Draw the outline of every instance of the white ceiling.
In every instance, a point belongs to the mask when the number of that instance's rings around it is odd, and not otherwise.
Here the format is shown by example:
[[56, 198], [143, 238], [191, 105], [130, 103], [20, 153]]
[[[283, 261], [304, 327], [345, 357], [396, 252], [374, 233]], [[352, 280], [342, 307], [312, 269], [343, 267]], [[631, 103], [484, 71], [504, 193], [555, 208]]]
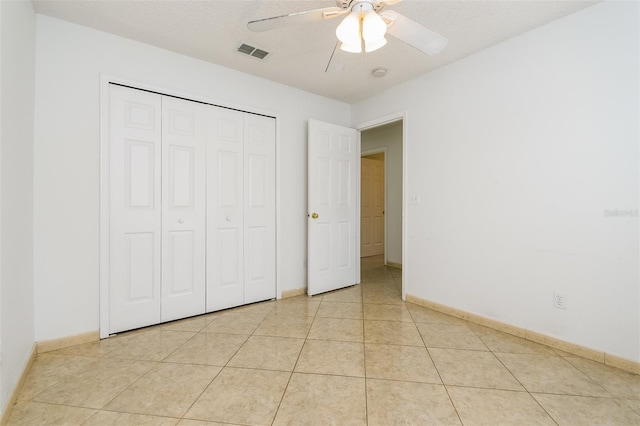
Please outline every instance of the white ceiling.
[[[207, 0], [199, 1], [177, 0], [117, 1], [111, 0], [39, 0], [33, 2], [37, 12], [173, 51], [345, 102], [352, 103], [510, 38], [589, 6], [597, 2], [586, 0], [558, 1], [547, 0], [481, 1], [476, 0], [458, 1], [405, 0], [388, 8], [404, 15], [449, 39], [446, 49], [435, 56], [428, 56], [390, 36], [388, 44], [378, 51], [366, 54], [348, 54], [337, 50], [333, 65], [344, 65], [343, 71], [324, 72], [336, 44], [335, 29], [341, 18], [259, 33], [250, 32], [245, 26], [248, 21], [307, 10], [335, 6], [335, 0]], [[271, 53], [263, 61], [235, 52], [240, 43], [248, 43]], [[370, 72], [376, 67], [388, 68], [388, 74], [382, 78], [373, 77]]]

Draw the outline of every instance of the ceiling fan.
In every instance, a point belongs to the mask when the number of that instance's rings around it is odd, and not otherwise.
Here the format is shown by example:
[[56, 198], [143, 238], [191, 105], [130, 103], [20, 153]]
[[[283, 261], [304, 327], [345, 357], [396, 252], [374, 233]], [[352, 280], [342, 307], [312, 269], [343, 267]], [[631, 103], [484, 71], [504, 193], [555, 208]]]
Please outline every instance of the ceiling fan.
[[345, 16], [335, 31], [341, 50], [354, 53], [371, 52], [383, 47], [386, 43], [385, 33], [387, 33], [426, 54], [433, 55], [441, 51], [447, 44], [448, 40], [435, 32], [408, 18], [392, 10], [382, 10], [387, 6], [393, 5], [403, 0], [336, 0], [336, 6], [250, 21], [247, 25], [250, 30], [256, 32], [266, 31], [293, 25], [310, 23]]

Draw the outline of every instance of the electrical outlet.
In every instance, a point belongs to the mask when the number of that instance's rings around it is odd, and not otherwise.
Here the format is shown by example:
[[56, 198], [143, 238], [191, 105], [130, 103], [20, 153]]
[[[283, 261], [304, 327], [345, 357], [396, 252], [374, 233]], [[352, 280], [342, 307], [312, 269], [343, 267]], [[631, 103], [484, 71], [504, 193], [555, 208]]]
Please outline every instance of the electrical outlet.
[[554, 308], [556, 308], [566, 310], [567, 308], [567, 298], [566, 294], [560, 293], [554, 293], [553, 296], [553, 304]]

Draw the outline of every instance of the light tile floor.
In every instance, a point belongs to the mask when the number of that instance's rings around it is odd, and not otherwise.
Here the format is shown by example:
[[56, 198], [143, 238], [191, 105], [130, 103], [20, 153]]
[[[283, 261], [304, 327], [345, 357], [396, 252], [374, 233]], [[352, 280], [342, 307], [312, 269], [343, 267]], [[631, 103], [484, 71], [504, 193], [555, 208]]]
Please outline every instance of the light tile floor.
[[202, 425], [225, 424], [256, 425], [415, 425], [437, 424], [592, 425], [640, 425], [640, 377], [401, 301], [401, 271], [384, 267], [380, 258], [369, 258], [362, 261], [363, 284], [311, 298], [304, 296], [257, 304], [126, 333], [101, 341], [42, 354], [36, 358], [10, 420], [11, 425]]

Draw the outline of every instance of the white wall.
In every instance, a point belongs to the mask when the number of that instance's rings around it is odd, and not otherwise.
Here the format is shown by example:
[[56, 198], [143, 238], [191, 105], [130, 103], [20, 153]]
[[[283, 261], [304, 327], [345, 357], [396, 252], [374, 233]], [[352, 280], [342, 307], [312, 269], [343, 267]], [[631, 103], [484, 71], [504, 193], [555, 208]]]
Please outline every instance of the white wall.
[[[404, 281], [408, 294], [495, 319], [629, 359], [640, 361], [639, 224], [637, 213], [639, 206], [639, 64], [638, 2], [604, 2], [469, 57], [353, 106], [352, 123], [366, 122], [400, 110], [407, 110], [407, 195], [420, 194], [422, 203], [408, 206], [405, 215], [407, 230]], [[568, 310], [552, 308], [553, 291], [567, 293]], [[635, 210], [636, 217], [606, 217], [606, 210]]]
[[35, 15], [31, 1], [19, 1], [11, 2], [1, 1], [0, 6], [0, 89], [1, 95], [0, 108], [0, 251], [2, 255], [0, 267], [0, 337], [2, 352], [2, 361], [0, 367], [0, 411], [4, 411], [9, 398], [32, 351], [34, 340], [33, 262], [33, 138], [34, 104], [35, 34]]
[[385, 212], [386, 220], [385, 236], [386, 240], [386, 255], [387, 261], [402, 264], [402, 122], [366, 130], [361, 132], [361, 152], [382, 148], [386, 148], [385, 162], [386, 166], [386, 208]]
[[307, 119], [314, 118], [343, 125], [349, 124], [351, 106], [167, 51], [48, 17], [37, 15], [36, 109], [35, 138], [35, 248], [36, 341], [57, 338], [99, 329], [99, 76], [103, 73], [131, 79], [181, 92], [207, 97], [222, 105], [277, 114], [278, 148], [281, 153], [279, 169], [281, 181], [281, 223], [283, 272], [280, 278], [283, 290], [306, 287], [306, 270], [303, 266], [306, 256], [306, 143]]

